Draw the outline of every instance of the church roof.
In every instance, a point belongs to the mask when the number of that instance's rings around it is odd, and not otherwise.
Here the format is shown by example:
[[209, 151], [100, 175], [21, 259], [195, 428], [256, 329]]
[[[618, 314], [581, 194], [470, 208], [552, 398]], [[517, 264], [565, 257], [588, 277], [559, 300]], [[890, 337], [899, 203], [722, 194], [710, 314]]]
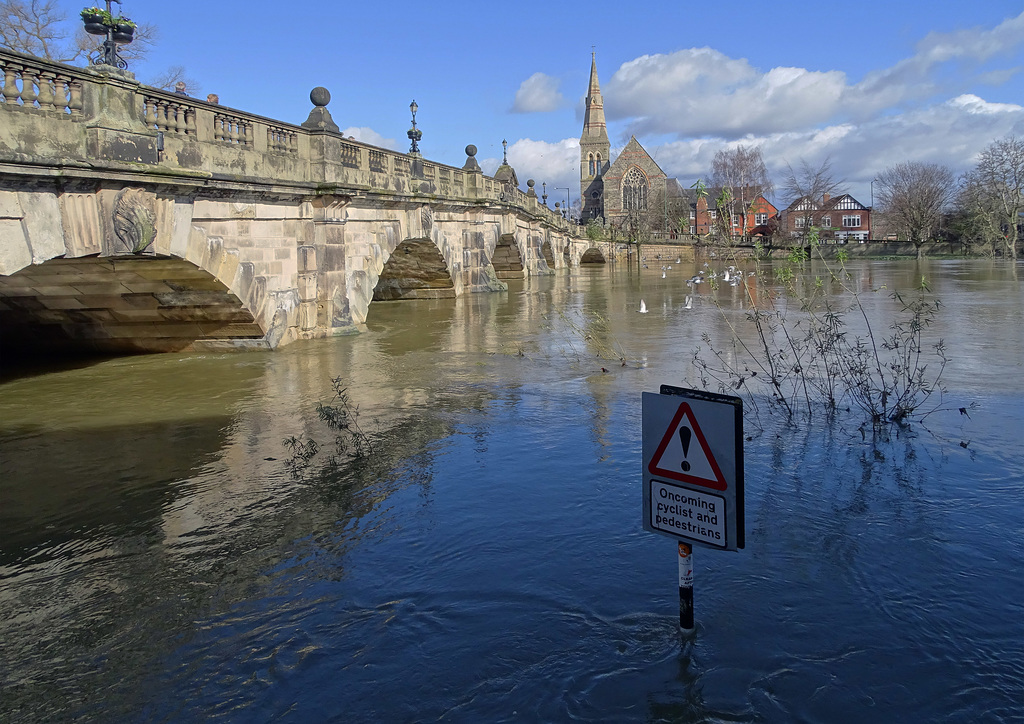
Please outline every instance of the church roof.
[[649, 176], [657, 176], [666, 177], [665, 173], [637, 140], [634, 135], [620, 152], [605, 175], [609, 177], [620, 177], [632, 166], [638, 166]]

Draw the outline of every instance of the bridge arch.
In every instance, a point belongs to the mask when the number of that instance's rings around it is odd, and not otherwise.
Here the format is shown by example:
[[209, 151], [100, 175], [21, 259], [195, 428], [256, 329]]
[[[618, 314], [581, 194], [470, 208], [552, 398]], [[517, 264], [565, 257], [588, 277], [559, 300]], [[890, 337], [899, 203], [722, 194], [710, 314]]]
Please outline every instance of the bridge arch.
[[550, 231], [545, 231], [541, 245], [541, 253], [542, 257], [552, 271], [556, 268], [555, 258]]
[[101, 257], [96, 254], [77, 258], [60, 257], [29, 266], [7, 276], [0, 276], [0, 325], [3, 329], [6, 352], [14, 355], [72, 353], [85, 352], [119, 354], [187, 351], [205, 348], [228, 339], [251, 346], [261, 343], [266, 333], [236, 293], [207, 271], [186, 260], [172, 257]]
[[516, 234], [507, 233], [499, 235], [491, 259], [491, 264], [498, 280], [515, 279], [522, 279], [525, 275], [525, 268], [523, 255], [518, 243]]
[[599, 248], [592, 246], [585, 250], [580, 257], [580, 264], [603, 264], [608, 263], [604, 253]]
[[397, 246], [385, 262], [373, 291], [372, 301], [409, 299], [452, 298], [456, 296], [455, 285], [446, 261], [433, 241], [429, 239], [407, 239]]

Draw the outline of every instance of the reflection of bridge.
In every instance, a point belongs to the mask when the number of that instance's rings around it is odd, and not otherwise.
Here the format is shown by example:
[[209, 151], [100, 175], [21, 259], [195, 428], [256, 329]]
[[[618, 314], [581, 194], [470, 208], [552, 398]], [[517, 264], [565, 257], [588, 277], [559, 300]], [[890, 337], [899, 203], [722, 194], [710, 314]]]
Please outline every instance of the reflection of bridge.
[[465, 167], [455, 168], [360, 143], [339, 134], [326, 108], [330, 96], [320, 88], [311, 95], [315, 107], [303, 125], [291, 125], [137, 84], [131, 75], [111, 69], [80, 69], [0, 50], [0, 320], [5, 346], [89, 347], [102, 350], [147, 351], [231, 348], [273, 348], [296, 339], [328, 336], [358, 328], [373, 300], [448, 296], [507, 288], [502, 279], [544, 274], [584, 261], [613, 259], [610, 246], [578, 237], [576, 228], [539, 202], [532, 188], [526, 193], [482, 174], [469, 146]]

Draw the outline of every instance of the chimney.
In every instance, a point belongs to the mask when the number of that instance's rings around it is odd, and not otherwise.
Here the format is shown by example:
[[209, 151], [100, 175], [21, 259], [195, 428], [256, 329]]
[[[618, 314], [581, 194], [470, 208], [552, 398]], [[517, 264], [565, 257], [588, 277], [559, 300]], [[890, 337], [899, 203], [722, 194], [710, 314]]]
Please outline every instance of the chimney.
[[831, 198], [829, 193], [824, 193], [823, 195], [823, 199], [822, 201], [823, 205], [828, 204]]

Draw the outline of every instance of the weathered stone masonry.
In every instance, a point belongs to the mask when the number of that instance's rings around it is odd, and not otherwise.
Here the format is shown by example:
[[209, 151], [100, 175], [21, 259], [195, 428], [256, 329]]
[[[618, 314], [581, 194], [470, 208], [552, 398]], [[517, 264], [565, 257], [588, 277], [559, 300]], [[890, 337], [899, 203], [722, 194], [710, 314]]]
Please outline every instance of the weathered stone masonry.
[[[315, 107], [304, 125], [292, 125], [140, 85], [130, 74], [110, 69], [78, 69], [0, 50], [0, 341], [7, 350], [11, 345], [86, 346], [115, 351], [271, 348], [296, 340], [358, 330], [373, 299], [438, 297], [506, 288], [500, 278], [549, 273], [577, 262], [592, 247], [610, 261], [613, 250], [574, 235], [578, 229], [538, 202], [535, 194], [506, 187], [479, 172], [472, 146], [464, 169], [446, 166], [356, 142], [339, 135], [326, 107], [331, 96], [322, 88], [310, 95]], [[501, 275], [495, 271], [496, 248], [506, 261]]]

